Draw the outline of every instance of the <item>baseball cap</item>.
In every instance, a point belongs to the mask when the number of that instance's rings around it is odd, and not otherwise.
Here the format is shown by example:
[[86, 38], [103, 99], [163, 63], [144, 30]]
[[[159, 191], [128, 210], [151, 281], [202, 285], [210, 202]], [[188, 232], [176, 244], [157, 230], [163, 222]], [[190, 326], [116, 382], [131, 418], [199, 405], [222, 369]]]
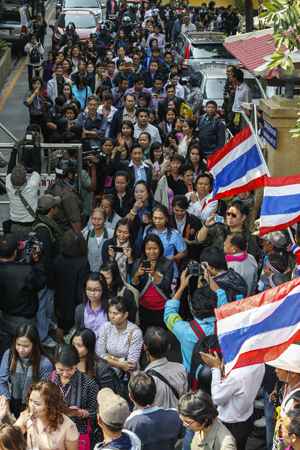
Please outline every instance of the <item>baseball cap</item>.
[[118, 427], [122, 428], [124, 423], [128, 417], [130, 413], [128, 405], [125, 399], [118, 395], [114, 393], [112, 389], [108, 388], [104, 388], [99, 391], [97, 398], [98, 403], [99, 407], [99, 415], [101, 419], [105, 424], [109, 426]]
[[46, 194], [44, 195], [38, 199], [38, 209], [44, 210], [48, 210], [56, 206], [60, 205], [61, 201], [61, 198], [58, 196], [54, 196], [50, 194]]
[[288, 242], [286, 236], [280, 231], [275, 231], [266, 234], [260, 238], [263, 240], [269, 241], [274, 247], [280, 249], [285, 248], [288, 244]]

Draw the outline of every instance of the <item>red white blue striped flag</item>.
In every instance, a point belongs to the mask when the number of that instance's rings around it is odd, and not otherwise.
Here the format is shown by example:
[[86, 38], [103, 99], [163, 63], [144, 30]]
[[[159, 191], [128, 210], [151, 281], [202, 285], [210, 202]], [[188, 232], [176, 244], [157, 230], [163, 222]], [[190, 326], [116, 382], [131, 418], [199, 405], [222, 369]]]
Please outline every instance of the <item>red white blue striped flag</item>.
[[226, 145], [208, 158], [208, 168], [214, 178], [213, 197], [215, 199], [236, 195], [241, 192], [249, 191], [263, 186], [265, 178], [269, 172], [257, 141], [254, 136], [250, 127], [246, 127], [225, 144]]
[[259, 231], [260, 235], [277, 230], [285, 229], [294, 224], [300, 221], [300, 175], [294, 175], [286, 177], [266, 178], [265, 181], [264, 195], [261, 208], [260, 221], [260, 227]]
[[215, 310], [217, 321], [217, 333], [225, 364], [225, 373], [227, 374], [233, 369], [274, 360], [292, 343], [300, 339], [300, 277], [291, 281], [243, 300], [229, 303]]

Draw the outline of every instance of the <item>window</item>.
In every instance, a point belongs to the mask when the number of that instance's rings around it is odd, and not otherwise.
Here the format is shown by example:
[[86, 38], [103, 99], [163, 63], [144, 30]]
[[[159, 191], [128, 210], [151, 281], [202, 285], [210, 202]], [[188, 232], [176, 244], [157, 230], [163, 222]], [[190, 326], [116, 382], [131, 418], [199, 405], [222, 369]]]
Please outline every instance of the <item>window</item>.
[[68, 14], [66, 13], [61, 15], [58, 21], [58, 26], [63, 28], [71, 22], [74, 23], [76, 28], [85, 28], [87, 29], [96, 27], [96, 20], [94, 16], [95, 15], [90, 14], [80, 15], [74, 15]]
[[193, 43], [192, 45], [191, 52], [191, 57], [197, 59], [233, 59], [233, 56], [228, 52], [227, 51], [223, 45], [224, 44], [208, 43], [210, 44], [201, 43], [197, 44]]
[[99, 4], [98, 4], [97, 0], [87, 0], [84, 2], [81, 0], [65, 0], [65, 4], [64, 7], [67, 8], [99, 8]]

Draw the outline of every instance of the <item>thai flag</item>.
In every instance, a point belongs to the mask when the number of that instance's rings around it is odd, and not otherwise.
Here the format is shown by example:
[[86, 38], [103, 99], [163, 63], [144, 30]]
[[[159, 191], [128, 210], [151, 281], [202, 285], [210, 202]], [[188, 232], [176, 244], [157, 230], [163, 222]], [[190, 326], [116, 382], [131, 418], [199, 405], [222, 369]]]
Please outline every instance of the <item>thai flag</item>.
[[268, 173], [268, 169], [257, 142], [250, 128], [246, 127], [225, 144], [226, 145], [208, 158], [208, 169], [214, 177], [214, 183], [213, 194], [215, 199], [236, 195], [241, 192], [249, 191], [264, 185], [264, 178]]
[[225, 373], [227, 374], [233, 369], [274, 360], [292, 343], [300, 339], [300, 277], [296, 279], [243, 300], [229, 303], [215, 310], [217, 321], [217, 332], [225, 364]]
[[260, 221], [260, 227], [259, 231], [260, 235], [277, 230], [285, 229], [297, 222], [300, 222], [300, 174], [286, 177], [266, 178], [265, 182], [264, 195], [261, 208]]

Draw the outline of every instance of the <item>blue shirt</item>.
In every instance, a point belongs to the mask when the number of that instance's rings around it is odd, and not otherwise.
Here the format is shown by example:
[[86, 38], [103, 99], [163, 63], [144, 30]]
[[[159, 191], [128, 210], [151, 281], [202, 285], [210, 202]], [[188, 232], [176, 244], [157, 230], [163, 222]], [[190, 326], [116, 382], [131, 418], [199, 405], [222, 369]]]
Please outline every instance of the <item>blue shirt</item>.
[[[164, 321], [169, 329], [176, 337], [180, 343], [183, 360], [183, 364], [187, 371], [190, 372], [192, 355], [194, 347], [198, 340], [198, 338], [192, 329], [189, 322], [183, 320], [179, 314], [180, 301], [175, 299], [171, 299], [166, 302], [164, 313]], [[213, 335], [215, 331], [215, 315], [201, 320], [194, 318], [202, 328], [206, 335]], [[218, 298], [217, 307], [219, 307], [227, 303], [227, 297], [225, 291], [218, 289], [216, 293]]]
[[164, 257], [171, 257], [178, 253], [186, 251], [187, 247], [185, 242], [182, 236], [177, 230], [173, 229], [167, 229], [160, 231], [153, 227], [146, 230], [145, 235], [152, 233], [158, 236], [163, 244], [164, 250]]

